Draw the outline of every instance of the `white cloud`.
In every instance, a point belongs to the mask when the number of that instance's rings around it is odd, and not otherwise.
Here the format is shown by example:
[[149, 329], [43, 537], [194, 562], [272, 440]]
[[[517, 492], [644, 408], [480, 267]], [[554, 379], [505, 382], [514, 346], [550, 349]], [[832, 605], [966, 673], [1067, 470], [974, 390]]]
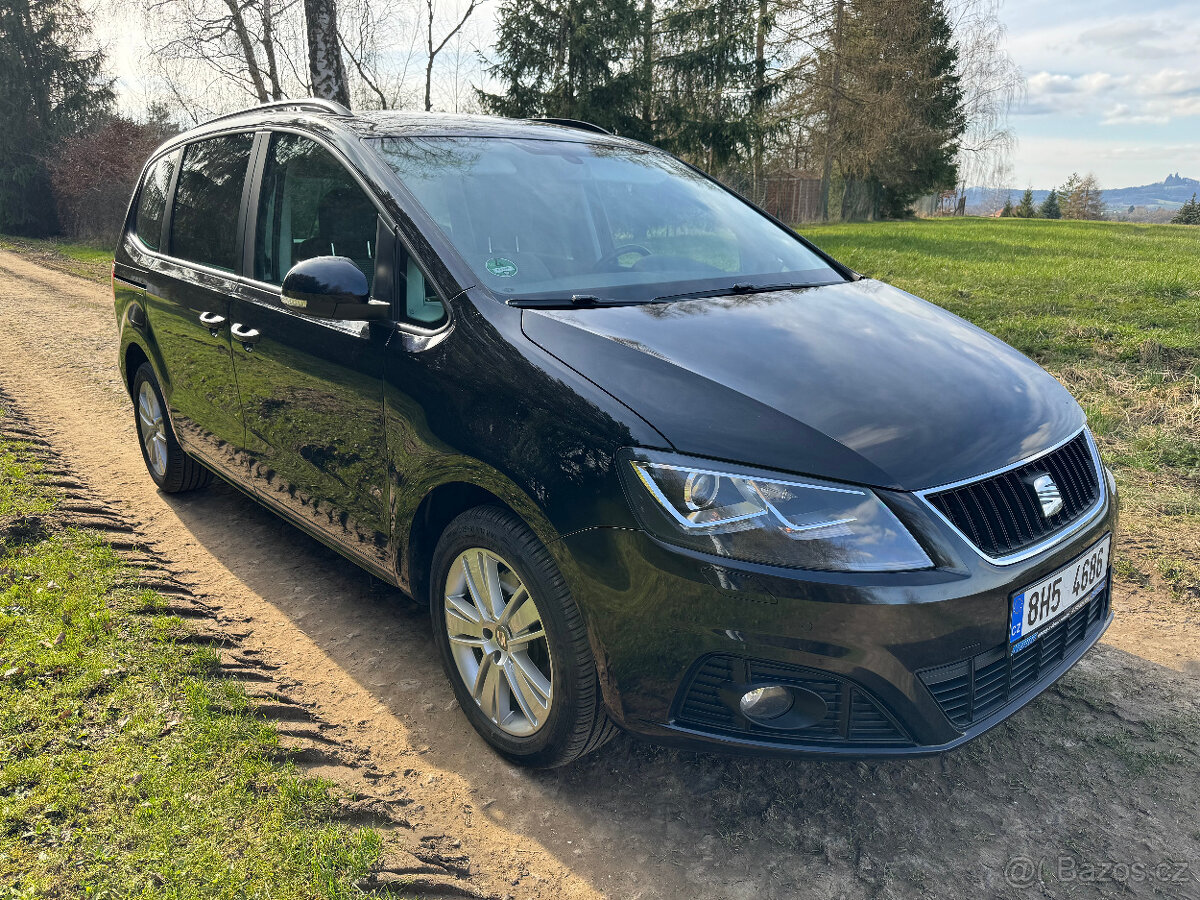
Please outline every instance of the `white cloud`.
[[1096, 98], [1109, 95], [1128, 84], [1128, 78], [1105, 72], [1094, 72], [1078, 75], [1074, 75], [1041, 71], [1027, 78], [1027, 88], [1026, 99], [1020, 110], [1021, 113], [1035, 115], [1064, 115], [1083, 114], [1096, 108]]
[[1086, 30], [1079, 35], [1078, 43], [1084, 47], [1092, 47], [1128, 58], [1161, 61], [1167, 58], [1189, 56], [1194, 52], [1192, 48], [1172, 37], [1164, 27], [1140, 21], [1122, 19]]
[[1030, 92], [1034, 94], [1076, 94], [1093, 95], [1106, 92], [1124, 83], [1126, 79], [1117, 77], [1107, 72], [1094, 72], [1076, 76], [1041, 71], [1027, 79]]
[[1163, 69], [1156, 72], [1140, 75], [1129, 80], [1129, 90], [1120, 101], [1105, 109], [1101, 125], [1161, 125], [1176, 119], [1200, 115], [1200, 73], [1177, 69]]
[[1156, 72], [1139, 77], [1134, 86], [1138, 93], [1146, 95], [1191, 96], [1200, 95], [1200, 71], [1179, 69], [1162, 69]]
[[1169, 115], [1143, 113], [1135, 114], [1127, 104], [1119, 103], [1110, 108], [1106, 113], [1100, 124], [1105, 126], [1150, 124], [1157, 125], [1167, 124], [1170, 120]]
[[1102, 125], [1164, 125], [1174, 118], [1200, 115], [1200, 71], [1167, 68], [1151, 72], [1132, 74], [1116, 74], [1105, 71], [1071, 74], [1040, 71], [1028, 77], [1026, 99], [1019, 112], [1026, 115], [1080, 116], [1095, 118]]

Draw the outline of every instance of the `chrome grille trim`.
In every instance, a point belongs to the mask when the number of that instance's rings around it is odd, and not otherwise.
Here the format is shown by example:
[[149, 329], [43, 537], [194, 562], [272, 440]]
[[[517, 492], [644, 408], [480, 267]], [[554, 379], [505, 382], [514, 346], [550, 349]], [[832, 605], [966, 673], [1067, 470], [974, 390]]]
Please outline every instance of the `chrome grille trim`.
[[[1058, 443], [1043, 451], [1011, 464], [977, 476], [921, 490], [915, 492], [932, 514], [945, 524], [989, 563], [999, 566], [1010, 565], [1033, 557], [1063, 541], [1093, 521], [1107, 500], [1107, 479], [1094, 439], [1088, 429], [1084, 427]], [[1080, 434], [1084, 434], [1097, 482], [1097, 500], [1072, 521], [1036, 544], [1005, 555], [993, 556], [981, 548], [930, 501], [930, 496], [987, 481], [1005, 473], [1030, 465], [1054, 453], [1078, 438]]]

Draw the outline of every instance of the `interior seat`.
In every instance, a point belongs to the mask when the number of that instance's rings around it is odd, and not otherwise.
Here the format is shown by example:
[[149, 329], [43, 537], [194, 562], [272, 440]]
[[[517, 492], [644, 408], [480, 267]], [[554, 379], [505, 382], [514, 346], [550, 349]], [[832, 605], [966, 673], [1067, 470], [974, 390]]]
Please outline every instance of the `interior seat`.
[[374, 271], [374, 243], [377, 221], [377, 211], [361, 190], [340, 186], [326, 193], [319, 202], [317, 218], [317, 234], [299, 244], [295, 256], [297, 261], [322, 256], [341, 256], [349, 258], [370, 278]]

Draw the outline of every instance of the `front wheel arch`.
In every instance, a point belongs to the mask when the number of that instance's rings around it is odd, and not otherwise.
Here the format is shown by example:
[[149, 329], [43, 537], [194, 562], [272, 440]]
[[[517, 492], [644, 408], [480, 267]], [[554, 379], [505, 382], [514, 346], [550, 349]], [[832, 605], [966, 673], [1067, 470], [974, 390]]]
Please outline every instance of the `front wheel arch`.
[[424, 602], [429, 590], [430, 568], [437, 544], [448, 525], [459, 515], [477, 506], [494, 506], [503, 509], [529, 525], [527, 518], [521, 515], [511, 506], [494, 493], [474, 483], [457, 481], [440, 484], [430, 490], [420, 502], [410, 524], [404, 557], [405, 570], [400, 573], [401, 580], [407, 583], [411, 596], [419, 602]]

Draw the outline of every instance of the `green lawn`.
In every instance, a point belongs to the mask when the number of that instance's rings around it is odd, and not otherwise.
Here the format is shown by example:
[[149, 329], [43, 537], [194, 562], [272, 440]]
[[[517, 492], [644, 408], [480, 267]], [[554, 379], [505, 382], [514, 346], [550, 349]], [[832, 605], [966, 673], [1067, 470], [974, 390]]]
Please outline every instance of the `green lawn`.
[[244, 690], [235, 682], [213, 678], [218, 652], [189, 642], [190, 627], [178, 617], [146, 614], [162, 609], [162, 597], [138, 587], [135, 574], [97, 533], [65, 527], [54, 513], [58, 493], [42, 483], [36, 462], [21, 445], [0, 438], [0, 900], [41, 897], [146, 898], [344, 898], [362, 895], [354, 885], [381, 852], [378, 832], [349, 828], [337, 821], [338, 800], [330, 787], [279, 762], [279, 739], [273, 728], [252, 716]]
[[1200, 361], [1200, 228], [1099, 222], [966, 218], [800, 228], [803, 233], [832, 255], [867, 275], [886, 280], [968, 318], [1049, 366], [1114, 359], [1131, 364], [1168, 362], [1193, 366]]
[[826, 251], [866, 275], [880, 278], [940, 305], [998, 335], [1045, 366], [1071, 390], [1084, 407], [1108, 463], [1115, 469], [1125, 502], [1123, 520], [1139, 547], [1118, 558], [1118, 570], [1136, 582], [1155, 574], [1178, 598], [1195, 601], [1200, 592], [1200, 425], [1200, 228], [1122, 223], [966, 218], [800, 227], [802, 232]]

